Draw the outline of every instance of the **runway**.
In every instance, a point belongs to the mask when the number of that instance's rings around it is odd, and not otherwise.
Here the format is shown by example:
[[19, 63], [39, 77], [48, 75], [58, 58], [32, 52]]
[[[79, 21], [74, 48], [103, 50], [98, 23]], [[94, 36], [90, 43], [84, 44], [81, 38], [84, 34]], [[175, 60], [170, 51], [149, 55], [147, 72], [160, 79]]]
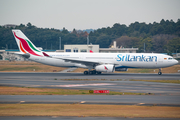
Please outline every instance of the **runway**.
[[152, 74], [113, 74], [97, 75], [91, 76], [93, 75], [86, 75], [88, 76], [78, 73], [27, 73], [0, 73], [0, 85], [5, 86], [12, 86], [27, 87], [48, 88], [56, 88], [71, 89], [92, 90], [106, 90], [124, 92], [146, 93], [153, 93], [157, 95], [159, 94], [180, 95], [180, 84], [157, 83], [153, 82], [131, 81], [129, 80], [134, 79], [151, 79], [153, 78], [159, 80], [167, 80], [167, 79], [171, 80], [175, 79], [176, 80], [180, 79], [180, 74], [167, 74], [159, 76], [160, 75]]
[[180, 80], [180, 74], [165, 74], [161, 75], [153, 74], [136, 74], [122, 73], [118, 74], [114, 73], [113, 74], [91, 75], [84, 75], [81, 73], [0, 73], [0, 86], [15, 86], [26, 87], [49, 88], [58, 88], [69, 89], [92, 90], [106, 90], [124, 92], [148, 93], [152, 93], [155, 95], [95, 95], [72, 95], [64, 96], [58, 95], [60, 96], [53, 95], [47, 96], [49, 95], [38, 95], [34, 96], [28, 95], [18, 95], [14, 96], [8, 95], [0, 95], [0, 103], [18, 103], [24, 101], [26, 101], [22, 103], [59, 103], [78, 103], [85, 100], [84, 104], [106, 104], [129, 105], [155, 105], [176, 106], [180, 106], [180, 84], [162, 83], [149, 82], [135, 81], [131, 81], [131, 79], [156, 80]]

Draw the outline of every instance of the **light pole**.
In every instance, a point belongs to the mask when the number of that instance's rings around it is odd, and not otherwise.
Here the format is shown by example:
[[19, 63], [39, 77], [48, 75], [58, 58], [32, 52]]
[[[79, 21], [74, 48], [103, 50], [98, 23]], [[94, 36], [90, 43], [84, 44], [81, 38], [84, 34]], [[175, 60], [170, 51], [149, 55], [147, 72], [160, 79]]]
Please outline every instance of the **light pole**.
[[59, 44], [59, 48], [61, 51], [61, 37], [59, 37], [60, 42]]
[[87, 52], [89, 52], [89, 45], [88, 47], [89, 43], [89, 36], [87, 36]]
[[145, 52], [145, 42], [144, 44], [144, 54]]
[[89, 45], [89, 36], [87, 36], [87, 45]]
[[176, 49], [176, 59], [177, 57], [177, 53], [178, 49]]

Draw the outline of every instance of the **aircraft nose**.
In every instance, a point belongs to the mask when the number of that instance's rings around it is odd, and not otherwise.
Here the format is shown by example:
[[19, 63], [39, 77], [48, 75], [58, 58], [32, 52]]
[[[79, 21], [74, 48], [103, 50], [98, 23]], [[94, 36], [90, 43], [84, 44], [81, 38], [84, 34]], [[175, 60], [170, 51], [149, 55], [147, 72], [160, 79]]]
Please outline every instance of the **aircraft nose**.
[[179, 63], [176, 59], [175, 62], [175, 64], [178, 64]]

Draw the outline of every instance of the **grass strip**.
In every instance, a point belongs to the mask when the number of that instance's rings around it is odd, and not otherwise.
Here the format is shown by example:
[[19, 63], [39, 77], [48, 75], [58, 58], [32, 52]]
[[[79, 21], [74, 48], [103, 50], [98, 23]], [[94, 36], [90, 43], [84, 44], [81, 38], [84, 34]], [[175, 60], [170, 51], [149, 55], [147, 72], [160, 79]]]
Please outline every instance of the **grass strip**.
[[127, 105], [100, 105], [72, 104], [0, 104], [0, 116], [68, 116], [91, 117], [89, 116], [96, 117], [142, 117], [146, 117], [165, 118], [180, 118], [180, 107], [171, 107], [151, 106], [139, 106], [131, 105], [133, 106]]
[[57, 89], [51, 88], [53, 89], [47, 88], [38, 88], [16, 87], [12, 87], [0, 86], [0, 95], [149, 95], [146, 93], [134, 93], [120, 92], [110, 91], [110, 93], [108, 94], [93, 94], [89, 93], [89, 90], [82, 90], [66, 89]]
[[180, 80], [133, 80], [135, 79], [129, 81], [138, 81], [149, 82], [153, 82], [166, 83], [171, 83], [180, 84]]
[[[60, 80], [64, 80], [71, 81], [75, 80], [79, 81], [83, 80], [81, 81], [93, 81], [94, 80], [94, 81], [98, 80], [102, 80], [103, 81], [108, 79], [80, 79], [75, 78], [73, 79], [59, 79]], [[57, 78], [54, 79], [58, 80]]]

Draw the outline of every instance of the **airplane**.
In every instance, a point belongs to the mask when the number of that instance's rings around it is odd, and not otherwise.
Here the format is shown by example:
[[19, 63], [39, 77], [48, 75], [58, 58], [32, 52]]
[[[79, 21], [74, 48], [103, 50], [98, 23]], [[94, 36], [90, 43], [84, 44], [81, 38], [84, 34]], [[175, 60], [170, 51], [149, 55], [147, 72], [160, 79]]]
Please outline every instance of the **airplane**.
[[69, 52], [63, 53], [53, 52], [49, 52], [47, 53], [43, 51], [38, 49], [23, 33], [22, 31], [17, 29], [13, 29], [12, 31], [20, 51], [21, 52], [19, 52], [15, 54], [21, 55], [26, 58], [33, 61], [44, 64], [53, 66], [62, 67], [71, 67], [84, 68], [89, 70], [84, 72], [85, 75], [101, 74], [102, 72], [111, 73], [115, 71], [122, 71], [122, 69], [133, 68], [151, 68], [149, 69], [159, 68], [159, 70], [158, 74], [160, 75], [162, 74], [161, 69], [162, 68], [172, 66], [178, 63], [179, 62], [172, 57], [167, 55], [154, 53], [93, 53], [91, 50], [90, 53], [73, 53]]

